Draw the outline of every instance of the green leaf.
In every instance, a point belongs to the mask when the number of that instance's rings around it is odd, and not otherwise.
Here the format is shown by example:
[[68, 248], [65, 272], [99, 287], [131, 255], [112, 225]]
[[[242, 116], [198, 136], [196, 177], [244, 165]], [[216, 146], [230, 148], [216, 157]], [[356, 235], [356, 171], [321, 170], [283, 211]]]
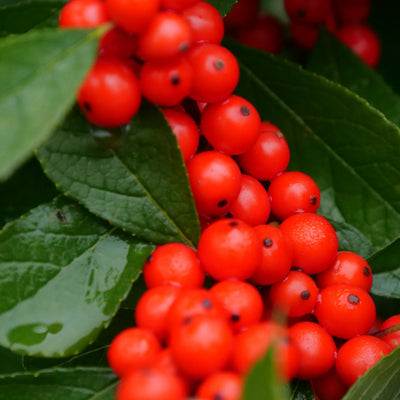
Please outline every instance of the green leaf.
[[396, 95], [392, 88], [388, 86], [380, 75], [366, 64], [350, 50], [347, 46], [343, 45], [340, 41], [326, 31], [322, 31], [309, 61], [308, 68], [309, 69], [327, 78], [348, 88], [364, 98], [372, 105], [384, 113], [386, 117], [398, 125], [400, 124], [400, 97]]
[[392, 243], [382, 250], [375, 253], [371, 255], [368, 259], [370, 266], [372, 266], [374, 272], [385, 272], [394, 270], [400, 267], [400, 238]]
[[312, 73], [302, 70], [299, 66], [230, 41], [229, 46], [240, 60], [241, 76], [237, 92], [245, 97], [257, 107], [262, 118], [278, 125], [287, 138], [291, 152], [291, 169], [305, 172], [315, 179], [321, 190], [321, 202], [319, 213], [337, 222], [344, 222], [353, 226], [364, 235], [371, 244], [371, 253], [381, 250], [400, 237], [400, 158], [397, 153], [400, 146], [400, 131], [379, 112], [358, 96], [338, 85]]
[[287, 386], [278, 383], [275, 368], [275, 364], [273, 354], [273, 348], [270, 348], [264, 358], [258, 362], [256, 364], [247, 376], [244, 387], [243, 400], [289, 400], [289, 391]]
[[133, 281], [139, 276], [142, 266], [154, 247], [121, 233], [106, 223], [98, 220], [81, 207], [62, 198], [51, 203], [40, 206], [22, 218], [5, 226], [0, 234], [0, 344], [22, 354], [50, 357], [62, 357], [75, 354], [93, 342], [103, 328], [107, 326], [131, 288]]
[[392, 271], [384, 273], [378, 273], [373, 275], [373, 285], [371, 289], [371, 293], [382, 297], [386, 297], [400, 299], [400, 267], [399, 269]]
[[97, 144], [91, 132], [91, 128], [80, 112], [72, 113], [65, 123], [47, 143], [37, 153], [46, 173], [61, 189], [67, 195], [75, 198], [92, 212], [142, 238], [157, 244], [176, 241], [183, 242], [193, 245], [197, 242], [199, 235], [199, 225], [184, 163], [176, 139], [161, 112], [150, 104], [144, 103], [128, 128], [121, 133], [118, 146], [114, 149], [104, 149]]
[[57, 1], [41, 0], [31, 0], [29, 1], [9, 4], [5, 6], [0, 6], [0, 36], [4, 36], [8, 34], [19, 34], [27, 32], [28, 30], [49, 27], [57, 27], [58, 23], [58, 17], [61, 9], [66, 2], [62, 0]]
[[21, 35], [11, 36], [0, 39], [0, 181], [6, 178], [24, 161], [30, 156], [35, 149], [49, 137], [58, 123], [62, 120], [74, 101], [77, 88], [94, 59], [98, 38], [105, 29], [101, 28], [95, 31], [71, 30], [51, 30], [35, 31]]
[[368, 399], [381, 400], [396, 399], [400, 398], [400, 347], [399, 347], [383, 358], [373, 367], [362, 376], [356, 382], [349, 390], [342, 400], [353, 400]]
[[205, 0], [208, 2], [218, 9], [218, 10], [223, 17], [227, 15], [227, 14], [231, 9], [239, 0]]
[[296, 379], [291, 382], [291, 395], [290, 400], [315, 400], [315, 396], [310, 383], [309, 381]]
[[26, 373], [18, 374], [0, 379], [0, 400], [52, 400], [56, 399], [81, 400], [87, 400], [91, 399], [102, 400], [114, 400], [115, 396], [115, 391], [118, 381], [117, 377], [113, 374], [109, 368], [61, 368], [55, 369], [44, 370], [34, 374]]
[[55, 188], [53, 183], [49, 180], [43, 172], [37, 160], [33, 158], [22, 167], [7, 181], [0, 185], [0, 228], [6, 223], [11, 221], [17, 218], [31, 209], [41, 204], [52, 200], [58, 193]]

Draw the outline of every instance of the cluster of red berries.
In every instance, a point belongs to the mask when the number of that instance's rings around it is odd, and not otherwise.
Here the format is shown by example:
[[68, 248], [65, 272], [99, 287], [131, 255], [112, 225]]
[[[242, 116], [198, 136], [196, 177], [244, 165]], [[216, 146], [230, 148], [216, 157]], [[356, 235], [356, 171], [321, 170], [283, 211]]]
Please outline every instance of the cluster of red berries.
[[[271, 123], [262, 121], [255, 107], [244, 98], [232, 94], [239, 79], [239, 65], [233, 54], [220, 45], [224, 29], [222, 20], [215, 8], [201, 0], [70, 0], [61, 12], [60, 27], [92, 27], [111, 21], [114, 25], [101, 40], [98, 59], [80, 88], [78, 101], [90, 122], [107, 128], [128, 123], [139, 107], [142, 95], [153, 103], [164, 107], [164, 115], [177, 137], [187, 169], [191, 188], [202, 226], [202, 233], [196, 250], [182, 243], [171, 243], [158, 246], [144, 266], [143, 275], [148, 289], [138, 301], [135, 312], [136, 326], [125, 330], [115, 337], [108, 350], [109, 365], [121, 379], [116, 394], [117, 400], [181, 400], [193, 395], [202, 400], [239, 400], [243, 392], [243, 380], [254, 364], [273, 346], [279, 379], [284, 382], [297, 378], [309, 380], [320, 400], [340, 399], [357, 378], [400, 343], [399, 331], [379, 337], [368, 333], [398, 324], [400, 316], [394, 316], [378, 328], [374, 302], [368, 293], [372, 284], [372, 272], [366, 261], [354, 252], [338, 252], [338, 238], [331, 224], [316, 212], [320, 202], [320, 190], [311, 176], [295, 171], [286, 171], [291, 155], [283, 133]], [[187, 97], [197, 107], [198, 121], [179, 104]], [[319, 23], [310, 17], [308, 11], [296, 10], [295, 15], [305, 14], [303, 23]], [[209, 280], [208, 288], [203, 287], [207, 275]], [[300, 1], [287, 4], [313, 3]], [[203, 141], [199, 147], [200, 132]]]
[[366, 23], [371, 7], [371, 0], [285, 0], [284, 3], [286, 11], [290, 19], [290, 29], [293, 41], [303, 48], [310, 50], [314, 45], [318, 37], [320, 25], [323, 25], [356, 53], [362, 60], [373, 68], [377, 66], [380, 58], [380, 42], [378, 37]]

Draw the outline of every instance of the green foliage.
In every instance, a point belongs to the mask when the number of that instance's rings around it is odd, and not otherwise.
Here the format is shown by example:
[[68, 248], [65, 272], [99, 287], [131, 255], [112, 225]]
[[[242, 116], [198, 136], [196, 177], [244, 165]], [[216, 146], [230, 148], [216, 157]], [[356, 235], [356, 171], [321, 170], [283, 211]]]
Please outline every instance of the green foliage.
[[[52, 398], [113, 400], [117, 379], [106, 366], [105, 350], [116, 333], [133, 324], [132, 317], [136, 302], [146, 288], [140, 275], [144, 262], [156, 244], [178, 240], [195, 247], [199, 237], [199, 224], [184, 165], [177, 143], [160, 110], [145, 102], [129, 126], [113, 131], [100, 130], [89, 125], [79, 110], [73, 108], [77, 88], [94, 59], [99, 38], [105, 29], [64, 31], [56, 28], [59, 9], [67, 0], [0, 0], [0, 90], [0, 182], [0, 266], [0, 400], [54, 399]], [[316, 179], [322, 194], [320, 213], [329, 218], [338, 233], [340, 249], [354, 251], [367, 258], [374, 271], [373, 295], [380, 315], [397, 312], [400, 301], [400, 130], [400, 98], [385, 81], [400, 91], [398, 46], [397, 1], [388, 0], [393, 12], [379, 5], [372, 14], [372, 22], [384, 40], [382, 62], [377, 73], [368, 68], [334, 38], [324, 33], [311, 57], [307, 72], [298, 65], [231, 42], [227, 44], [240, 61], [241, 77], [237, 92], [255, 105], [263, 118], [278, 125], [288, 140], [291, 151], [291, 169], [304, 171]], [[275, 399], [312, 400], [314, 396], [309, 383], [302, 381], [292, 382], [291, 388], [277, 384], [271, 350], [247, 377], [244, 400]], [[399, 396], [400, 354], [398, 349], [384, 358], [352, 387], [344, 400], [374, 398], [378, 400], [394, 399]], [[282, 0], [262, 0], [263, 7], [284, 19]], [[210, 0], [225, 16], [236, 0]], [[30, 157], [35, 153], [42, 164]]]

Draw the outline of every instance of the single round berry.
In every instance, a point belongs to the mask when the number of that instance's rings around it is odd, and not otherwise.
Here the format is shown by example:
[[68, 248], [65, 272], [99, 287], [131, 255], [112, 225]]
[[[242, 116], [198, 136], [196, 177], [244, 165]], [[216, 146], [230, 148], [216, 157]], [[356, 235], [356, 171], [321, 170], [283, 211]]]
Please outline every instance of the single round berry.
[[193, 73], [196, 78], [193, 83], [190, 94], [191, 98], [197, 101], [209, 103], [224, 101], [231, 95], [237, 84], [239, 79], [239, 66], [235, 56], [227, 49], [219, 45], [211, 43], [203, 43], [193, 48], [188, 51], [188, 59], [193, 69]]
[[107, 355], [108, 362], [114, 373], [120, 377], [128, 376], [135, 369], [143, 367], [147, 367], [151, 365], [155, 357], [161, 350], [161, 345], [158, 339], [153, 333], [146, 329], [134, 327], [123, 330], [113, 339], [108, 350]]
[[253, 177], [262, 181], [271, 180], [286, 170], [289, 163], [290, 155], [289, 147], [283, 134], [276, 126], [266, 122], [261, 123], [260, 133], [253, 146], [246, 152], [237, 156], [238, 163], [245, 172]]
[[242, 397], [243, 388], [244, 384], [242, 376], [234, 372], [226, 371], [218, 372], [207, 377], [201, 382], [196, 391], [196, 398], [204, 400], [240, 400]]
[[169, 373], [159, 368], [151, 366], [151, 367], [137, 369], [121, 380], [116, 391], [116, 400], [184, 400], [186, 397], [186, 386], [183, 379], [175, 375]]
[[291, 36], [294, 43], [301, 48], [310, 51], [314, 46], [318, 38], [319, 34], [319, 29], [317, 25], [294, 21], [291, 21], [289, 25]]
[[214, 216], [223, 215], [227, 213], [239, 194], [241, 189], [241, 173], [239, 167], [231, 157], [216, 151], [205, 151], [194, 156], [187, 164], [187, 170], [190, 184], [198, 213], [204, 216]]
[[283, 44], [283, 28], [278, 19], [271, 15], [262, 13], [259, 13], [256, 19], [252, 25], [238, 31], [235, 36], [236, 40], [248, 46], [273, 54], [277, 54], [281, 51]]
[[168, 314], [171, 307], [183, 289], [178, 286], [170, 285], [164, 285], [162, 286], [157, 286], [147, 290], [140, 298], [136, 305], [135, 312], [135, 320], [138, 327], [152, 331], [161, 341], [167, 338], [168, 330]]
[[316, 183], [309, 175], [296, 171], [292, 171], [288, 172], [285, 172], [273, 179], [268, 189], [268, 193], [271, 201], [271, 206], [274, 216], [281, 220], [283, 220], [292, 215], [302, 212], [316, 212], [320, 203], [320, 191]]
[[200, 127], [202, 133], [208, 141], [215, 149], [230, 155], [235, 155], [243, 153], [249, 150], [255, 143], [260, 133], [261, 120], [256, 108], [249, 102], [240, 96], [232, 95], [226, 100], [220, 103], [208, 104], [202, 112]]
[[233, 334], [226, 320], [218, 317], [206, 315], [197, 315], [178, 325], [171, 328], [169, 344], [174, 359], [181, 371], [187, 376], [194, 379], [202, 379], [213, 373], [220, 371], [227, 366], [231, 354], [233, 343]]
[[138, 110], [141, 102], [141, 95], [137, 78], [133, 70], [124, 62], [114, 58], [106, 58], [100, 57], [85, 78], [79, 90], [78, 97], [78, 103], [88, 120], [93, 124], [105, 127], [117, 127], [129, 123]]
[[[393, 349], [400, 346], [400, 326], [398, 326], [398, 328], [395, 332], [387, 334], [384, 335], [380, 337], [383, 340]], [[380, 327], [380, 330], [385, 330], [400, 324], [400, 314], [397, 314], [392, 316], [384, 321]]]
[[345, 343], [341, 347], [338, 352], [335, 366], [340, 377], [347, 385], [351, 385], [370, 368], [376, 364], [383, 356], [389, 354], [391, 350], [390, 346], [382, 340], [373, 336], [365, 335], [361, 335], [356, 337], [351, 338]]
[[338, 19], [341, 23], [343, 25], [357, 24], [362, 23], [366, 21], [370, 13], [371, 7], [371, 0], [352, 1], [344, 0], [335, 0], [335, 13]]
[[209, 43], [220, 44], [224, 34], [224, 24], [221, 15], [214, 6], [206, 1], [201, 0], [182, 11], [182, 15], [191, 27], [192, 35], [192, 41], [193, 45], [203, 43]]
[[295, 346], [298, 348], [300, 354], [299, 361], [299, 368], [296, 376], [301, 379], [311, 379], [321, 375], [329, 371], [334, 364], [336, 356], [336, 346], [332, 336], [316, 323], [304, 321], [306, 322], [299, 322], [293, 325], [288, 329], [290, 338]]
[[249, 280], [256, 285], [270, 285], [282, 281], [288, 274], [293, 262], [293, 250], [289, 239], [276, 227], [272, 225], [259, 225], [254, 227], [262, 246], [262, 255], [261, 262], [257, 267], [255, 273], [251, 276]]
[[117, 27], [113, 27], [104, 34], [100, 40], [98, 52], [100, 57], [115, 57], [127, 61], [131, 59], [135, 55], [137, 48], [137, 40], [136, 36], [125, 31]]
[[234, 30], [240, 28], [245, 28], [253, 25], [259, 11], [260, 7], [260, 0], [240, 0], [235, 4], [227, 15], [224, 19], [224, 23], [229, 30]]
[[246, 282], [237, 280], [221, 281], [214, 285], [210, 290], [218, 299], [228, 313], [231, 325], [234, 332], [239, 332], [240, 330], [260, 321], [263, 313], [263, 300], [257, 289], [252, 285]]
[[267, 192], [261, 183], [256, 179], [248, 175], [242, 174], [242, 182], [241, 189], [238, 196], [230, 208], [229, 213], [235, 218], [242, 220], [252, 226], [264, 224], [268, 221], [271, 207], [269, 197]]
[[190, 26], [181, 15], [173, 12], [163, 11], [159, 11], [152, 19], [148, 26], [139, 34], [138, 41], [138, 56], [144, 60], [156, 60], [163, 61], [166, 59], [180, 55], [187, 51], [191, 45], [192, 37]]
[[270, 302], [272, 307], [276, 308], [291, 317], [296, 317], [305, 315], [312, 312], [317, 302], [319, 291], [313, 279], [308, 275], [303, 272], [297, 271], [290, 271], [285, 279], [281, 282], [276, 283], [270, 287]]
[[137, 33], [143, 30], [155, 16], [158, 10], [160, 1], [158, 0], [105, 0], [105, 4], [110, 15], [115, 24], [128, 32]]
[[311, 380], [311, 384], [314, 391], [320, 400], [341, 400], [346, 393], [349, 387], [339, 376], [337, 372], [335, 366], [326, 373]]
[[354, 336], [364, 334], [368, 332], [375, 320], [376, 311], [374, 302], [366, 291], [358, 287], [346, 284], [339, 284], [329, 286], [321, 290], [319, 299], [315, 308], [315, 316], [317, 317], [319, 324], [323, 326], [330, 334], [339, 338], [348, 339]]
[[355, 253], [347, 251], [340, 251], [331, 267], [320, 273], [316, 277], [316, 281], [319, 288], [322, 289], [334, 284], [348, 284], [360, 287], [369, 293], [372, 285], [373, 277], [371, 269], [369, 265], [364, 258]]
[[367, 64], [373, 68], [375, 68], [379, 62], [381, 51], [380, 41], [378, 37], [372, 29], [365, 25], [359, 24], [347, 25], [340, 28], [337, 34], [338, 38], [345, 44]]
[[143, 96], [148, 100], [154, 104], [162, 106], [174, 106], [179, 104], [189, 93], [192, 84], [193, 78], [192, 68], [186, 59], [182, 57], [177, 57], [164, 62], [157, 62], [149, 61], [144, 63], [140, 71], [139, 83]]
[[164, 109], [163, 112], [166, 119], [177, 139], [179, 147], [181, 151], [184, 161], [187, 162], [196, 153], [199, 143], [199, 129], [191, 116], [186, 113], [172, 109]]
[[64, 28], [93, 28], [109, 22], [110, 18], [104, 3], [102, 0], [70, 0], [62, 7], [59, 18], [59, 27]]
[[172, 284], [186, 288], [194, 288], [201, 287], [205, 278], [205, 274], [199, 262], [197, 254], [193, 249], [186, 245], [181, 243], [170, 243], [158, 246], [144, 266], [143, 273], [145, 282], [148, 288], [159, 286], [166, 284]]
[[291, 216], [286, 219], [280, 224], [279, 228], [282, 232], [291, 242], [293, 250], [293, 266], [301, 269], [306, 273], [312, 275], [320, 272], [330, 267], [334, 261], [336, 257], [338, 249], [338, 239], [335, 231], [331, 224], [323, 217], [314, 213], [300, 213]]
[[198, 254], [201, 264], [207, 273], [213, 278], [217, 280], [236, 279], [245, 280], [251, 277], [254, 273], [261, 260], [262, 254], [262, 246], [255, 230], [247, 224], [239, 220], [233, 219], [223, 219], [213, 223], [204, 230], [200, 237], [198, 248]]
[[331, 0], [285, 0], [284, 3], [285, 9], [290, 19], [296, 21], [311, 24], [315, 24], [320, 23], [325, 21], [330, 11], [331, 4]]

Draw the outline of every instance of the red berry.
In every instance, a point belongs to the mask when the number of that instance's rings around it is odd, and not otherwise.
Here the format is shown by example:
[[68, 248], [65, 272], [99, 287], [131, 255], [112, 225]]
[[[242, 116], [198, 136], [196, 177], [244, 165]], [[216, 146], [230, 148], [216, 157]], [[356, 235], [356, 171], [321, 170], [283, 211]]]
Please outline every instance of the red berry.
[[331, 224], [323, 217], [314, 213], [301, 213], [290, 216], [280, 224], [279, 228], [283, 233], [291, 242], [293, 250], [293, 266], [301, 269], [305, 272], [311, 275], [322, 271], [330, 267], [336, 258], [338, 247], [338, 239], [335, 231]]
[[62, 28], [93, 28], [109, 22], [110, 18], [104, 3], [102, 0], [69, 0], [61, 10], [59, 18], [59, 26]]
[[[400, 326], [399, 329], [393, 333], [387, 334], [381, 337], [382, 341], [383, 340], [388, 344], [389, 344], [392, 349], [394, 349], [399, 346], [400, 346]], [[380, 327], [381, 331], [395, 326], [396, 325], [400, 324], [400, 314], [399, 314], [392, 316], [384, 321]]]
[[244, 382], [242, 376], [236, 373], [228, 371], [223, 371], [212, 374], [202, 381], [196, 391], [196, 398], [203, 400], [214, 400], [218, 399], [223, 400], [240, 400], [242, 396]]
[[129, 66], [122, 61], [112, 58], [99, 58], [94, 65], [85, 78], [79, 90], [78, 97], [78, 102], [80, 107], [89, 121], [93, 124], [105, 127], [115, 127], [129, 123], [132, 118], [136, 113], [140, 105], [141, 97], [138, 81], [134, 72]]
[[337, 34], [338, 38], [345, 44], [367, 64], [373, 68], [375, 68], [379, 62], [381, 50], [379, 39], [372, 29], [365, 25], [358, 24], [356, 25], [347, 25], [340, 28]]
[[351, 24], [361, 23], [365, 21], [368, 17], [370, 13], [371, 7], [371, 0], [352, 1], [346, 0], [336, 0], [334, 5], [335, 7], [334, 9], [338, 19], [341, 23], [346, 25]]
[[198, 246], [198, 254], [201, 264], [207, 273], [213, 278], [217, 280], [236, 279], [245, 280], [251, 277], [254, 273], [261, 260], [262, 254], [262, 249], [260, 241], [254, 228], [239, 220], [233, 219], [223, 219], [213, 223], [204, 230], [201, 235]]
[[283, 45], [283, 29], [280, 22], [276, 18], [271, 15], [260, 13], [252, 25], [238, 31], [235, 36], [236, 40], [248, 46], [270, 53], [275, 54], [279, 53]]
[[235, 4], [223, 20], [227, 28], [233, 30], [239, 28], [244, 28], [252, 25], [255, 20], [260, 8], [260, 0], [240, 0]]
[[230, 208], [229, 213], [235, 218], [242, 220], [252, 226], [264, 224], [267, 222], [270, 214], [270, 201], [266, 190], [258, 180], [248, 175], [242, 174], [242, 183], [240, 193]]
[[137, 33], [143, 30], [155, 16], [159, 7], [159, 0], [105, 0], [105, 4], [110, 15], [115, 24], [128, 32]]
[[341, 284], [343, 283], [357, 286], [368, 292], [370, 291], [372, 284], [373, 278], [371, 269], [365, 259], [355, 253], [347, 251], [342, 251], [337, 253], [337, 257], [331, 267], [317, 275], [316, 280], [318, 287], [321, 289], [334, 284]]
[[178, 11], [182, 11], [189, 7], [193, 6], [198, 0], [160, 0], [162, 4], [160, 4], [162, 8], [167, 9]]
[[237, 84], [239, 79], [239, 66], [235, 56], [230, 51], [223, 47], [212, 43], [203, 43], [189, 50], [188, 55], [188, 59], [192, 66], [193, 72], [195, 77], [190, 94], [190, 97], [197, 101], [209, 103], [219, 102], [225, 100], [231, 95]]
[[332, 335], [340, 338], [347, 339], [357, 335], [365, 334], [371, 327], [374, 322], [376, 314], [375, 306], [374, 302], [367, 292], [358, 287], [345, 284], [339, 284], [326, 287], [327, 288], [321, 290], [319, 299], [315, 308], [315, 316], [317, 317], [319, 324], [323, 326]]
[[146, 60], [159, 60], [164, 61], [165, 59], [177, 56], [185, 52], [190, 47], [192, 39], [191, 29], [188, 23], [180, 14], [164, 11], [159, 11], [152, 19], [146, 28], [140, 33], [138, 41], [138, 54], [141, 59]]
[[189, 177], [190, 185], [199, 215], [210, 216], [216, 216], [226, 214], [233, 203], [239, 195], [241, 187], [241, 173], [239, 168], [233, 159], [229, 156], [216, 151], [208, 151], [195, 155], [187, 164], [187, 170]]
[[391, 350], [390, 346], [382, 340], [373, 336], [365, 335], [361, 335], [352, 338], [342, 345], [337, 354], [336, 367], [338, 373], [341, 379], [349, 386], [355, 383], [356, 380], [379, 361], [383, 356], [388, 354]]
[[311, 384], [314, 391], [320, 400], [341, 400], [344, 396], [348, 389], [348, 385], [343, 382], [339, 376], [335, 368], [333, 367], [326, 373], [311, 380]]
[[108, 362], [114, 373], [120, 377], [128, 376], [132, 371], [138, 368], [147, 367], [151, 365], [156, 356], [161, 350], [161, 344], [154, 334], [146, 329], [138, 328], [134, 327], [123, 330], [113, 339], [108, 350], [107, 355]]
[[177, 57], [167, 61], [159, 62], [149, 61], [144, 63], [140, 71], [140, 79], [139, 77], [140, 88], [144, 97], [152, 103], [162, 106], [172, 106], [177, 105], [189, 94], [193, 78], [192, 68], [186, 59], [182, 57]]
[[192, 44], [199, 44], [205, 42], [219, 44], [222, 40], [224, 33], [224, 24], [221, 15], [214, 6], [206, 1], [201, 0], [182, 11], [182, 15], [189, 24], [192, 31]]
[[290, 19], [296, 21], [310, 24], [313, 23], [320, 23], [325, 21], [330, 11], [331, 4], [330, 0], [285, 0], [284, 3], [285, 9]]
[[158, 286], [147, 290], [140, 298], [136, 305], [135, 312], [135, 320], [138, 327], [152, 331], [160, 340], [164, 340], [167, 336], [168, 332], [168, 314], [171, 307], [183, 289], [181, 287], [170, 285], [166, 285], [162, 286]]
[[276, 353], [275, 358], [278, 370], [277, 372], [284, 381], [289, 381], [296, 375], [299, 364], [299, 353], [296, 347], [292, 343], [289, 338], [287, 329], [284, 328], [271, 321], [252, 325], [246, 330], [236, 335], [234, 345], [232, 360], [232, 368], [242, 374], [249, 372], [256, 362], [260, 360], [266, 353], [273, 343], [276, 347]]
[[116, 400], [184, 400], [186, 397], [186, 385], [182, 378], [169, 373], [159, 368], [154, 367], [137, 369], [122, 379], [119, 384], [116, 391]]
[[272, 307], [282, 311], [290, 317], [298, 317], [312, 312], [317, 302], [319, 291], [313, 279], [305, 273], [298, 271], [290, 271], [285, 279], [281, 282], [273, 284], [270, 289], [270, 301]]
[[268, 189], [268, 193], [271, 201], [271, 206], [274, 216], [281, 220], [283, 220], [292, 215], [302, 212], [310, 212], [315, 213], [319, 207], [320, 201], [320, 191], [314, 180], [308, 175], [301, 172], [293, 171], [289, 172], [285, 172], [273, 179]]
[[298, 349], [300, 354], [299, 361], [299, 368], [296, 376], [301, 379], [312, 379], [328, 372], [334, 364], [336, 356], [336, 346], [332, 336], [319, 325], [315, 323], [306, 321], [294, 324], [289, 329], [289, 336], [293, 343]]
[[210, 292], [214, 294], [219, 301], [223, 305], [229, 316], [231, 327], [234, 332], [238, 332], [244, 328], [248, 327], [255, 323], [259, 322], [263, 313], [263, 300], [257, 289], [252, 285], [244, 281], [232, 280], [220, 282], [211, 287]]
[[107, 31], [102, 37], [100, 41], [99, 48], [98, 52], [100, 56], [105, 57], [114, 57], [118, 58], [122, 60], [130, 60], [134, 56], [137, 49], [137, 39], [135, 35], [127, 33], [127, 32], [117, 27], [113, 27], [113, 28]]
[[288, 238], [276, 227], [272, 225], [259, 225], [254, 227], [262, 246], [262, 255], [261, 262], [257, 267], [255, 273], [250, 278], [251, 282], [257, 285], [270, 285], [283, 280], [287, 275], [292, 265], [293, 257], [293, 252], [291, 244]]
[[260, 133], [261, 120], [256, 108], [249, 102], [240, 96], [232, 95], [223, 102], [212, 104], [208, 104], [202, 112], [200, 127], [202, 133], [208, 141], [215, 149], [230, 155], [235, 155], [243, 153], [249, 150], [255, 143]]
[[205, 278], [205, 274], [200, 265], [197, 253], [190, 247], [181, 243], [168, 243], [157, 247], [146, 263], [143, 269], [144, 280], [148, 288], [159, 286], [166, 284], [172, 284], [186, 288], [194, 288], [201, 287]]
[[285, 171], [289, 163], [290, 153], [288, 145], [285, 138], [280, 130], [275, 126], [267, 122], [261, 122], [261, 131], [253, 146], [246, 152], [238, 156], [237, 160], [242, 169], [248, 174], [262, 181], [271, 180], [284, 171]]
[[202, 379], [213, 373], [220, 371], [227, 366], [231, 354], [233, 343], [233, 334], [226, 320], [218, 317], [207, 315], [198, 315], [187, 319], [179, 325], [171, 327], [169, 344], [174, 359], [180, 369], [186, 376], [196, 379]]
[[163, 112], [166, 119], [177, 139], [184, 161], [187, 162], [196, 153], [199, 143], [199, 129], [194, 121], [187, 113], [170, 109], [164, 109]]

